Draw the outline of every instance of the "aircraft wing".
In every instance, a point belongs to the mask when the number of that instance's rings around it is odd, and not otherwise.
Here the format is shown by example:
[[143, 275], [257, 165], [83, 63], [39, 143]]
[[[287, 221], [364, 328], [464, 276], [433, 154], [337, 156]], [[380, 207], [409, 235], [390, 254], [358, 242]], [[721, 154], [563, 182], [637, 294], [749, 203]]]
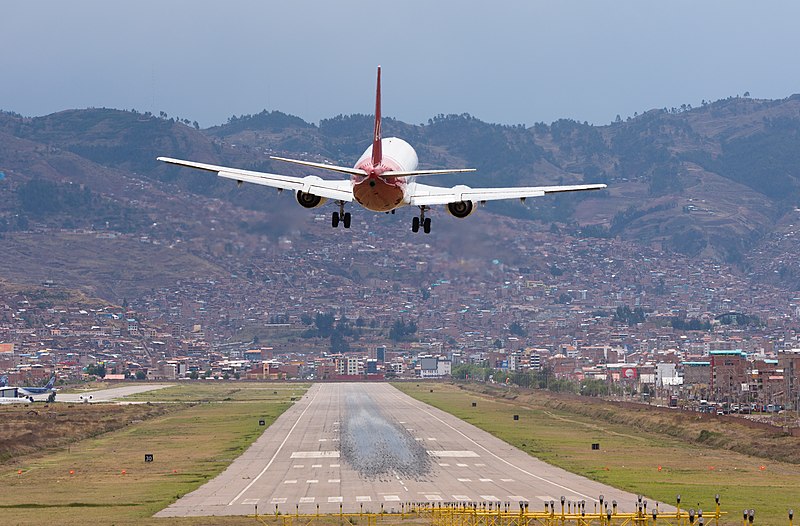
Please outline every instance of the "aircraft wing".
[[164, 157], [158, 157], [157, 160], [180, 166], [213, 172], [217, 173], [218, 176], [234, 180], [238, 182], [247, 182], [287, 190], [300, 191], [326, 198], [349, 202], [353, 200], [352, 183], [348, 180], [325, 180], [317, 176], [298, 177], [239, 169]]
[[481, 202], [493, 200], [512, 199], [525, 199], [529, 197], [540, 197], [550, 193], [596, 190], [606, 188], [605, 184], [572, 185], [564, 186], [517, 187], [503, 188], [473, 188], [463, 185], [458, 185], [451, 188], [438, 187], [416, 183], [409, 199], [409, 205], [416, 206], [445, 205], [464, 201]]

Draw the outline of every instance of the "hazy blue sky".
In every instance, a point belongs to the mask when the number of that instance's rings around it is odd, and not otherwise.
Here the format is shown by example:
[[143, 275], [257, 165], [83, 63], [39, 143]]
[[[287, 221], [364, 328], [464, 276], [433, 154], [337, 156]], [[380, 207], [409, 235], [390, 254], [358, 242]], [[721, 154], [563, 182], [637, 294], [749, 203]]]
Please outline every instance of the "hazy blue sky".
[[376, 65], [383, 65], [384, 114], [418, 124], [439, 113], [469, 113], [488, 122], [531, 125], [564, 117], [601, 124], [651, 108], [677, 106], [749, 92], [755, 98], [783, 98], [800, 91], [800, 1], [747, 2], [730, 0], [706, 1], [485, 1], [256, 1], [140, 0], [127, 2], [50, 0], [7, 2], [2, 11], [3, 23], [0, 39], [0, 108], [32, 116], [90, 106], [153, 111], [198, 121], [203, 127], [225, 122], [229, 116], [277, 109], [313, 122], [342, 113], [372, 113]]

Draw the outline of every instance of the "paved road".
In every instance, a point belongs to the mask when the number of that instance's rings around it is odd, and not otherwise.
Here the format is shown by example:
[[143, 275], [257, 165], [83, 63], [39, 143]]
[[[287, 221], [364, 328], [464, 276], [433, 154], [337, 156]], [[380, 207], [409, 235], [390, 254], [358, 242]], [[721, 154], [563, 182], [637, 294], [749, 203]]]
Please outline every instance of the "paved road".
[[140, 384], [136, 385], [130, 385], [108, 389], [93, 391], [88, 391], [81, 393], [72, 393], [68, 394], [56, 393], [56, 399], [59, 402], [78, 403], [86, 401], [91, 402], [104, 402], [111, 401], [131, 395], [163, 388], [171, 386], [168, 384]]
[[257, 441], [222, 474], [158, 513], [157, 517], [252, 514], [257, 506], [260, 513], [292, 512], [299, 506], [300, 512], [338, 512], [341, 504], [344, 511], [364, 511], [399, 510], [402, 502], [511, 502], [512, 508], [518, 509], [519, 501], [528, 501], [531, 508], [541, 510], [547, 500], [559, 501], [562, 495], [571, 501], [586, 500], [587, 510], [593, 510], [599, 494], [618, 502], [622, 511], [633, 511], [636, 496], [572, 474], [544, 463], [465, 422], [413, 399], [384, 383], [314, 384], [306, 395], [276, 420]]

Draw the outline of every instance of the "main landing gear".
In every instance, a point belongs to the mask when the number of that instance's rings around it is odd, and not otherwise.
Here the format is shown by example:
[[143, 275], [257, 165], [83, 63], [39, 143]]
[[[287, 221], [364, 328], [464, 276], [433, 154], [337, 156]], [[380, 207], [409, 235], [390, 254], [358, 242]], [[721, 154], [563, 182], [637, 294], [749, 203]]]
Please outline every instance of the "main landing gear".
[[421, 225], [425, 234], [429, 234], [431, 229], [431, 219], [425, 217], [425, 213], [428, 208], [427, 206], [420, 206], [420, 216], [412, 218], [412, 232], [418, 233]]
[[345, 213], [344, 210], [344, 201], [339, 201], [339, 205], [340, 209], [339, 212], [333, 212], [332, 217], [332, 228], [337, 228], [341, 220], [345, 229], [349, 229], [351, 224], [351, 215], [349, 212]]

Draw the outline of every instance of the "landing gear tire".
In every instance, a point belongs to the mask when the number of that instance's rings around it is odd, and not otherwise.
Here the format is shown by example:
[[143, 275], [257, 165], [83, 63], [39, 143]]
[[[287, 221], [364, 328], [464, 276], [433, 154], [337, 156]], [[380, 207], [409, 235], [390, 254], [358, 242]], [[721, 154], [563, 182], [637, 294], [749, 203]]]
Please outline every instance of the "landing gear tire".
[[431, 229], [431, 219], [429, 218], [425, 218], [423, 222], [423, 230], [425, 234], [429, 234]]
[[345, 229], [349, 229], [351, 224], [351, 215], [349, 212], [344, 214], [343, 219], [343, 224]]
[[340, 217], [338, 212], [333, 212], [332, 217], [332, 223], [331, 223], [333, 228], [337, 228], [339, 224], [340, 220]]
[[412, 232], [416, 233], [419, 231], [420, 225], [420, 218], [415, 216], [412, 220]]

